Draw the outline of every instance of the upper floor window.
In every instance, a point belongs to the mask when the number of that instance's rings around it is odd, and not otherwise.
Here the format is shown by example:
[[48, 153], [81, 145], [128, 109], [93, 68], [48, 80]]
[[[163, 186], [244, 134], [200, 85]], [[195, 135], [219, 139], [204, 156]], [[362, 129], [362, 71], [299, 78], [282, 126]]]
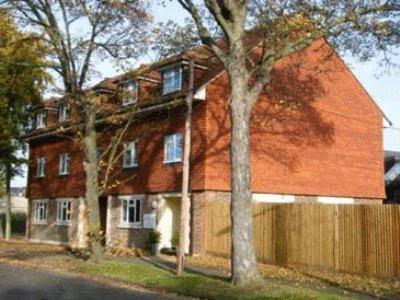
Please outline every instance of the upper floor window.
[[70, 109], [68, 104], [64, 103], [60, 103], [58, 107], [58, 116], [59, 122], [64, 122], [68, 120], [69, 118]]
[[44, 157], [40, 157], [38, 158], [37, 159], [37, 169], [36, 176], [39, 177], [45, 177], [45, 169], [46, 161]]
[[39, 112], [36, 116], [36, 128], [38, 129], [45, 128], [46, 126], [46, 118], [47, 116], [45, 111], [43, 111]]
[[124, 196], [126, 197], [121, 197], [122, 203], [122, 215], [121, 226], [126, 227], [131, 227], [140, 226], [141, 224], [141, 198], [136, 196], [127, 196], [129, 197]]
[[138, 82], [136, 81], [131, 81], [123, 84], [123, 91], [122, 100], [122, 104], [125, 105], [133, 104], [137, 102], [138, 92]]
[[163, 95], [164, 95], [177, 91], [181, 90], [182, 82], [182, 69], [181, 67], [178, 67], [174, 68], [168, 69], [163, 72]]
[[34, 210], [35, 208], [34, 215], [34, 223], [37, 224], [47, 224], [47, 217], [48, 205], [48, 201], [46, 200], [34, 200]]
[[124, 169], [125, 168], [128, 168], [137, 167], [138, 165], [137, 143], [138, 142], [130, 142], [124, 144], [123, 164]]
[[71, 200], [67, 199], [58, 199], [57, 202], [57, 211], [56, 224], [59, 225], [69, 225], [71, 222]]
[[181, 162], [182, 160], [182, 134], [178, 133], [176, 134], [169, 135], [165, 137], [164, 153], [165, 157], [164, 158], [164, 162], [167, 163]]
[[62, 153], [61, 155], [60, 153], [59, 166], [59, 175], [68, 175], [69, 173], [70, 161], [70, 157], [69, 153]]

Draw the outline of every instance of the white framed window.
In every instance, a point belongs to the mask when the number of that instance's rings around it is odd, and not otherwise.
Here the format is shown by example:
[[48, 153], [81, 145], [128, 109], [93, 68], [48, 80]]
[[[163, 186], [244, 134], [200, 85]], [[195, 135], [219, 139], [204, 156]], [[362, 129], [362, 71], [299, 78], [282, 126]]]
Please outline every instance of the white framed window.
[[38, 157], [37, 160], [37, 164], [36, 177], [41, 178], [45, 177], [45, 173], [46, 159], [43, 157]]
[[123, 164], [124, 169], [125, 168], [129, 168], [136, 167], [138, 166], [138, 158], [137, 143], [136, 141], [132, 141], [124, 144]]
[[133, 195], [131, 196], [123, 196], [119, 197], [121, 201], [121, 227], [128, 228], [137, 228], [141, 227], [142, 218], [141, 213], [142, 215], [142, 203], [143, 195]]
[[182, 160], [182, 136], [180, 133], [165, 136], [164, 145], [164, 163], [172, 163], [181, 162]]
[[59, 175], [67, 175], [69, 174], [70, 164], [70, 154], [68, 153], [61, 153], [59, 159]]
[[182, 84], [182, 68], [180, 67], [176, 67], [174, 68], [168, 69], [163, 72], [163, 95], [164, 95], [177, 91], [181, 90]]
[[34, 224], [42, 225], [46, 225], [47, 224], [48, 208], [48, 200], [46, 199], [41, 199], [39, 200], [35, 200], [33, 201], [34, 205]]
[[122, 104], [125, 105], [135, 104], [137, 102], [138, 94], [138, 82], [136, 81], [130, 81], [125, 83], [124, 83], [122, 87], [123, 87]]
[[47, 116], [46, 111], [40, 111], [36, 116], [36, 128], [38, 129], [45, 128], [46, 126], [46, 120]]
[[56, 224], [59, 225], [70, 225], [71, 223], [71, 209], [72, 203], [70, 199], [57, 199], [57, 209]]
[[59, 122], [64, 122], [68, 120], [69, 119], [70, 109], [69, 105], [65, 103], [60, 103], [58, 107], [58, 116]]

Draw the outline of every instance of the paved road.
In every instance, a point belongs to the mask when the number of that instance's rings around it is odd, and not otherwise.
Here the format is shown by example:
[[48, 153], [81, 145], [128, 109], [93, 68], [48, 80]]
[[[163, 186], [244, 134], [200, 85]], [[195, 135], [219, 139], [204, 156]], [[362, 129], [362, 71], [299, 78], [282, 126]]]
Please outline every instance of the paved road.
[[120, 300], [131, 299], [142, 299], [146, 300], [161, 299], [172, 299], [149, 292], [129, 289], [121, 289], [104, 285], [104, 284], [68, 275], [47, 271], [16, 267], [0, 264], [0, 300], [64, 300], [81, 299], [85, 300], [116, 299]]

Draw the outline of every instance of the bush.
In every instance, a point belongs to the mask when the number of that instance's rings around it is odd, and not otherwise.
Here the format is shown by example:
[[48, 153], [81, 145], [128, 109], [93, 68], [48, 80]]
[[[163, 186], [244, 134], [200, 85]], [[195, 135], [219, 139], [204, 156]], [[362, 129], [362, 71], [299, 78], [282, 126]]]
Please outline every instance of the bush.
[[149, 244], [152, 245], [150, 244], [155, 244], [160, 243], [161, 235], [161, 233], [155, 230], [152, 230], [149, 234]]
[[[26, 214], [22, 213], [12, 213], [11, 216], [11, 224], [12, 234], [23, 235], [25, 235], [26, 225]], [[0, 214], [0, 219], [2, 223], [3, 232], [5, 229], [5, 214]]]
[[171, 243], [172, 247], [176, 247], [175, 248], [179, 246], [179, 232], [174, 232], [174, 233], [171, 239]]

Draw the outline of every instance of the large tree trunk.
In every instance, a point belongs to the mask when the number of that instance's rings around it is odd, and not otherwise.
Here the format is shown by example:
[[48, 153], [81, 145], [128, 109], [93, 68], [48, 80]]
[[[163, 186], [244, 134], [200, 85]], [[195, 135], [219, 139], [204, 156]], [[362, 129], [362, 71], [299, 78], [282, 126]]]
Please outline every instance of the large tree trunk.
[[250, 147], [250, 121], [251, 105], [246, 96], [246, 82], [240, 75], [240, 69], [236, 74], [236, 76], [231, 74], [231, 81], [232, 91], [230, 107], [231, 111], [231, 142], [230, 146], [231, 172], [231, 186], [232, 190], [231, 201], [231, 216], [232, 230], [231, 235], [232, 239], [231, 250], [232, 252], [231, 257], [232, 283], [236, 285], [244, 285], [252, 281], [256, 280], [260, 277], [257, 265], [253, 240], [253, 228], [251, 180]]
[[6, 206], [5, 211], [6, 209], [5, 216], [5, 238], [8, 242], [9, 239], [10, 241], [12, 228], [11, 227], [11, 185], [11, 166], [7, 164], [6, 169]]
[[[99, 204], [98, 200], [99, 196], [98, 176], [97, 157], [97, 135], [95, 126], [96, 114], [89, 106], [85, 110], [86, 114], [85, 127], [83, 141], [83, 145], [85, 154], [84, 163], [86, 178], [85, 187], [86, 185], [85, 200], [87, 213], [82, 211], [81, 217], [88, 220], [88, 226], [87, 227], [92, 255], [91, 257], [96, 260], [102, 257], [103, 253], [102, 239], [104, 234], [101, 231], [100, 223]], [[84, 238], [88, 238], [86, 234]]]

